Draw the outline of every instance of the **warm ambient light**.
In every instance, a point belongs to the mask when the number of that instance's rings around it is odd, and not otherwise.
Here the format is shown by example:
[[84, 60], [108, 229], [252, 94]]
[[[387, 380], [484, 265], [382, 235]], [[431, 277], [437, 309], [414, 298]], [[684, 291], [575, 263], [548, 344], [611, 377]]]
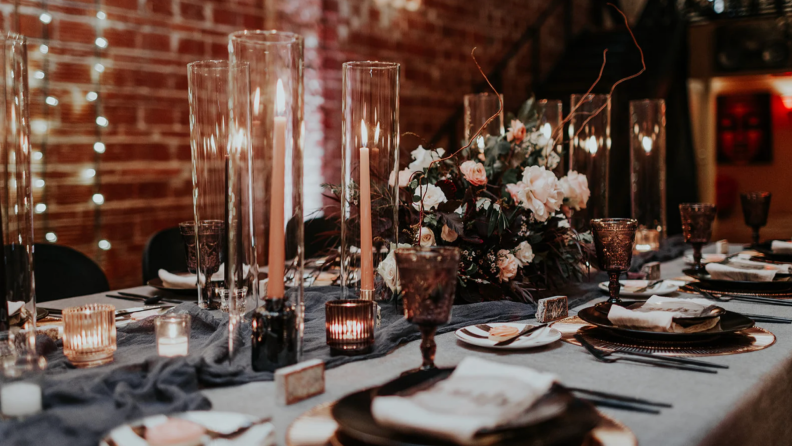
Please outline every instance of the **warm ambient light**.
[[108, 44], [108, 40], [102, 37], [98, 37], [95, 41], [96, 46], [102, 48], [107, 48]]
[[56, 234], [52, 232], [48, 232], [45, 236], [46, 240], [52, 243], [56, 242], [57, 240], [57, 236]]
[[100, 205], [102, 205], [104, 202], [104, 198], [102, 194], [97, 193], [92, 196], [92, 200], [95, 204]]
[[105, 153], [106, 147], [104, 143], [100, 142], [96, 142], [93, 147], [95, 152], [100, 153]]
[[47, 208], [46, 204], [42, 203], [38, 203], [35, 207], [35, 211], [40, 214], [45, 212]]
[[41, 14], [40, 14], [39, 18], [42, 23], [47, 24], [51, 23], [52, 19], [52, 16], [48, 13], [43, 13]]
[[92, 102], [96, 100], [98, 98], [98, 94], [95, 92], [91, 91], [86, 94], [86, 99], [88, 102]]
[[48, 53], [49, 49], [47, 45], [43, 44], [39, 46], [39, 51], [44, 54]]
[[111, 244], [109, 241], [105, 240], [100, 240], [98, 243], [98, 247], [103, 250], [107, 250], [111, 249]]
[[59, 103], [58, 99], [52, 96], [48, 96], [45, 100], [46, 103], [51, 106], [57, 106]]
[[785, 108], [789, 111], [792, 110], [792, 96], [783, 96], [782, 99], [783, 104]]
[[641, 141], [642, 147], [647, 154], [651, 152], [653, 143], [651, 138], [647, 136], [644, 136]]

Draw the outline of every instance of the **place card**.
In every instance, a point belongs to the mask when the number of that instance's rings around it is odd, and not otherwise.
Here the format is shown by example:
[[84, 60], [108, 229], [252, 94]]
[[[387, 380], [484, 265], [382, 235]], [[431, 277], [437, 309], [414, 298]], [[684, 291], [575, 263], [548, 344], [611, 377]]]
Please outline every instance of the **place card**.
[[280, 405], [290, 405], [325, 392], [324, 361], [317, 359], [310, 360], [302, 362], [276, 370], [274, 378], [276, 386], [276, 399]]
[[724, 239], [716, 242], [716, 254], [730, 255], [729, 254], [729, 244], [728, 240]]
[[645, 279], [650, 281], [653, 280], [659, 280], [661, 275], [661, 266], [660, 262], [649, 262], [644, 264], [641, 269], [641, 273], [645, 274]]
[[537, 309], [535, 317], [538, 321], [543, 323], [562, 319], [568, 317], [568, 301], [567, 296], [555, 296], [547, 298], [540, 299], [537, 304]]

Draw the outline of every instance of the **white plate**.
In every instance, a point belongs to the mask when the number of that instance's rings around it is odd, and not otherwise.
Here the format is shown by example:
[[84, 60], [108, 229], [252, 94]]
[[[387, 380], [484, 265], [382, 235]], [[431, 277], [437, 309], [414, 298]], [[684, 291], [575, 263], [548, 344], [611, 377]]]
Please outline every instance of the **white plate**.
[[[702, 264], [712, 263], [716, 263], [721, 262], [725, 260], [727, 256], [724, 254], [717, 254], [712, 253], [708, 254], [702, 254], [702, 261], [701, 259]], [[684, 255], [684, 260], [686, 264], [690, 265], [694, 264], [693, 257], [691, 253], [690, 255]]]
[[[623, 285], [620, 291], [620, 296], [633, 297], [650, 297], [653, 295], [666, 295], [678, 290], [678, 285], [669, 281], [664, 281], [656, 285], [655, 287], [640, 293], [635, 293], [631, 291], [648, 285], [649, 281], [645, 280], [619, 280]], [[607, 292], [609, 291], [609, 282], [602, 282], [598, 285], [600, 289]]]
[[255, 417], [238, 413], [211, 411], [189, 411], [168, 416], [162, 415], [155, 415], [119, 426], [110, 431], [101, 441], [99, 446], [109, 446], [111, 440], [117, 446], [149, 446], [148, 442], [135, 433], [133, 427], [143, 426], [152, 427], [167, 421], [169, 417], [176, 417], [188, 420], [201, 426], [210, 431], [221, 434], [230, 434], [247, 425], [254, 424], [232, 440], [223, 438], [211, 439], [208, 435], [204, 435], [204, 441], [200, 444], [210, 446], [220, 444], [224, 445], [255, 446], [270, 446], [275, 444], [274, 426], [269, 422], [258, 423], [260, 420]]
[[[466, 334], [460, 329], [455, 332], [457, 338], [466, 343], [477, 346], [494, 349], [504, 349], [508, 350], [532, 348], [547, 345], [557, 341], [561, 338], [561, 333], [554, 329], [548, 326], [540, 329], [535, 332], [520, 338], [511, 344], [503, 346], [494, 346], [498, 342], [487, 339], [481, 339]], [[513, 323], [489, 323], [490, 327], [504, 326], [512, 326], [521, 331], [529, 324]], [[483, 336], [487, 336], [488, 332], [480, 329], [475, 326], [469, 326], [464, 328], [474, 334]]]

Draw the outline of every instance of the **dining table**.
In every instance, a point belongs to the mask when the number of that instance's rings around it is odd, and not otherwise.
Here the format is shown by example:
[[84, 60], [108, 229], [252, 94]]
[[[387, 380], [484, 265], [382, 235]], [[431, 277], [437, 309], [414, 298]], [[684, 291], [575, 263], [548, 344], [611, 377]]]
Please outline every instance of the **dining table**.
[[[673, 404], [658, 415], [607, 408], [598, 409], [627, 426], [643, 446], [738, 445], [792, 444], [792, 425], [789, 421], [789, 412], [792, 408], [792, 324], [756, 323], [776, 335], [775, 344], [765, 349], [747, 353], [701, 358], [730, 367], [715, 374], [690, 372], [626, 362], [606, 363], [598, 361], [583, 348], [561, 341], [542, 347], [523, 350], [492, 350], [468, 345], [457, 339], [453, 332], [437, 335], [437, 367], [454, 367], [464, 358], [472, 356], [506, 364], [519, 365], [554, 374], [566, 386], [604, 391]], [[211, 402], [213, 410], [243, 413], [259, 417], [271, 417], [276, 430], [278, 444], [285, 445], [287, 429], [295, 419], [315, 406], [336, 400], [350, 393], [385, 383], [420, 365], [421, 358], [418, 342], [413, 341], [396, 348], [384, 357], [348, 363], [325, 371], [325, 393], [291, 405], [279, 405], [276, 401], [276, 386], [274, 382], [254, 382], [238, 386], [211, 388], [200, 390]], [[59, 309], [89, 303], [111, 303], [119, 309], [140, 306], [139, 302], [111, 298], [102, 293], [41, 303], [42, 307]], [[727, 310], [746, 313], [792, 317], [792, 307], [731, 301], [718, 303]], [[679, 278], [686, 266], [684, 256], [661, 264], [662, 279]], [[133, 293], [152, 295], [157, 290], [144, 286], [123, 290]], [[570, 310], [570, 315], [607, 298], [604, 291], [601, 298]], [[732, 253], [741, 251], [742, 246], [733, 244], [729, 246]]]

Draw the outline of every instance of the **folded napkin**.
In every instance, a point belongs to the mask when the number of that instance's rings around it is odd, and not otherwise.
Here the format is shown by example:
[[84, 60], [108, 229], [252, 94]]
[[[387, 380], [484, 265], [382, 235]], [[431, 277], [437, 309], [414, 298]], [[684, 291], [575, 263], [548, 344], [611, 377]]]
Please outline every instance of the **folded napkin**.
[[163, 269], [158, 269], [158, 275], [166, 288], [185, 289], [194, 289], [197, 285], [196, 275], [191, 274], [185, 275], [179, 275], [171, 273]]
[[702, 323], [691, 326], [682, 326], [673, 321], [674, 318], [695, 317], [708, 314], [713, 303], [705, 299], [698, 298], [690, 299], [673, 298], [655, 295], [649, 298], [640, 308], [632, 310], [616, 305], [611, 305], [608, 315], [609, 320], [614, 326], [640, 328], [658, 332], [691, 333], [708, 330], [713, 327], [719, 322], [719, 318], [709, 319]]
[[774, 240], [771, 244], [771, 249], [774, 253], [781, 254], [792, 254], [792, 241], [786, 241]]
[[739, 268], [729, 266], [721, 264], [707, 264], [705, 267], [713, 280], [741, 281], [764, 282], [772, 282], [778, 270], [763, 270]]
[[766, 270], [772, 270], [780, 272], [780, 273], [789, 274], [792, 267], [792, 265], [786, 264], [773, 264], [755, 261], [739, 258], [733, 258], [729, 263], [729, 265], [739, 268], [745, 269]]
[[518, 418], [540, 398], [549, 391], [556, 379], [554, 375], [519, 366], [506, 365], [472, 357], [463, 359], [448, 379], [441, 381], [429, 388], [407, 396], [384, 396], [374, 398], [371, 409], [375, 420], [382, 425], [406, 432], [417, 432], [453, 441], [459, 444], [475, 444], [474, 436], [481, 430], [498, 427]]
[[15, 314], [20, 311], [20, 309], [24, 306], [24, 302], [20, 301], [8, 301], [8, 314], [11, 316]]

